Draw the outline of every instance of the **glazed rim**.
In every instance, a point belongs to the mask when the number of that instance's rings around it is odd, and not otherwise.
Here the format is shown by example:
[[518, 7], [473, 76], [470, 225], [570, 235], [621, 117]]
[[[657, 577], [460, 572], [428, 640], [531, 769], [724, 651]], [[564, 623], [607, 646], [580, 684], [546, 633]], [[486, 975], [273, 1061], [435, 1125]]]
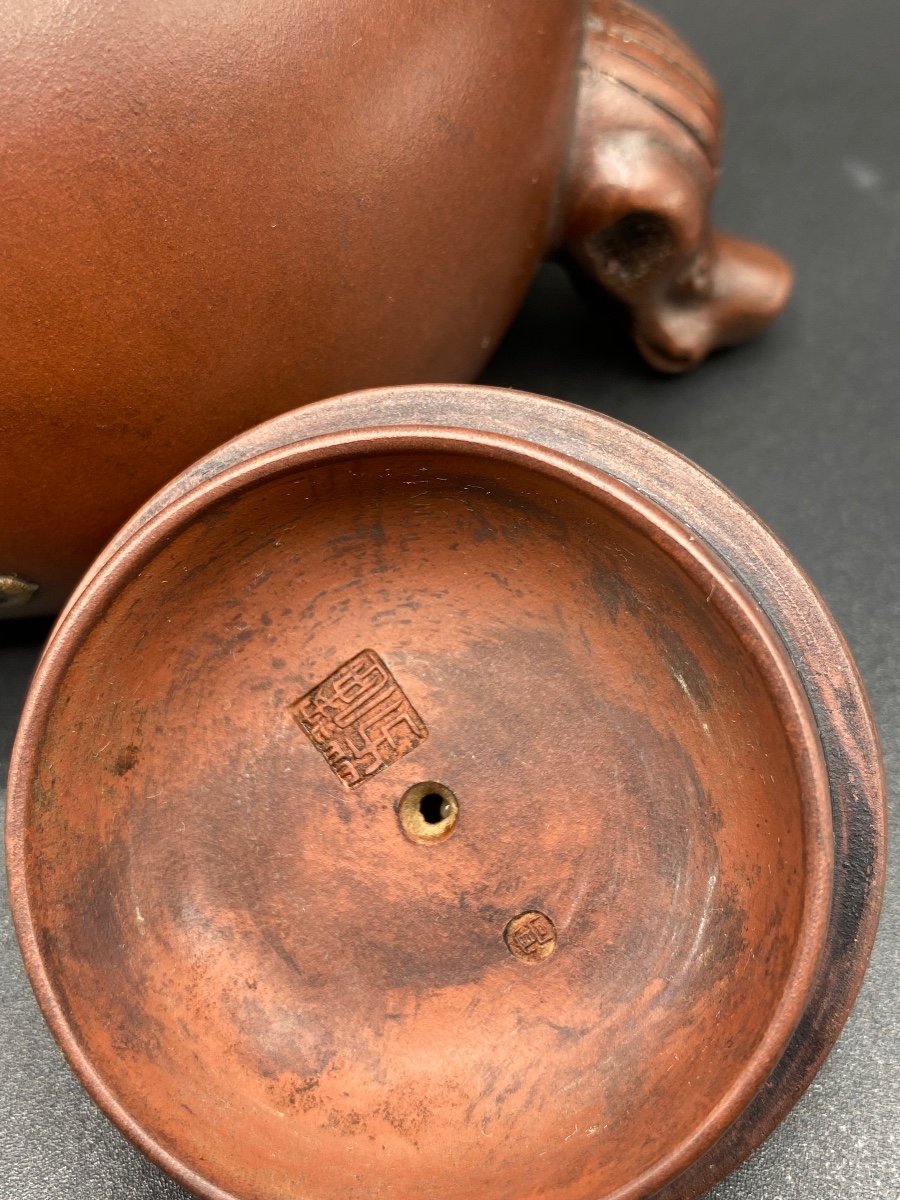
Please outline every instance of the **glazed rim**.
[[524, 439], [458, 427], [397, 425], [368, 430], [353, 430], [300, 440], [250, 457], [224, 469], [166, 505], [99, 563], [65, 612], [40, 661], [24, 710], [10, 768], [7, 825], [7, 852], [11, 906], [26, 968], [44, 1017], [72, 1067], [98, 1106], [141, 1151], [181, 1184], [208, 1200], [243, 1200], [199, 1174], [163, 1147], [120, 1103], [73, 1032], [42, 956], [33, 924], [25, 857], [25, 834], [31, 782], [38, 767], [44, 731], [65, 673], [95, 624], [102, 619], [116, 594], [151, 561], [159, 546], [189, 525], [204, 509], [285, 474], [365, 455], [428, 451], [498, 460], [548, 475], [625, 517], [686, 571], [728, 623], [760, 673], [783, 724], [799, 781], [804, 834], [803, 912], [793, 958], [784, 989], [763, 1037], [727, 1091], [685, 1140], [606, 1200], [634, 1200], [660, 1190], [698, 1160], [748, 1106], [780, 1059], [807, 1006], [826, 940], [831, 908], [834, 856], [831, 795], [819, 733], [802, 683], [784, 645], [762, 610], [717, 554], [669, 512], [613, 475]]

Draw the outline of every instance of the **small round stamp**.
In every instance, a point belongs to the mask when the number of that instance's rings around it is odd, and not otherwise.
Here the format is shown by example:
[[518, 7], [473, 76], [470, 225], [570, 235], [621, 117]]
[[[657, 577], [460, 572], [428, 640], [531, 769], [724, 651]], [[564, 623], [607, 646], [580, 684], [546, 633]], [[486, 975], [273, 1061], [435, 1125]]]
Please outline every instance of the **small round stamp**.
[[511, 954], [521, 961], [530, 964], [535, 964], [548, 958], [555, 951], [557, 944], [557, 933], [552, 921], [545, 913], [534, 910], [525, 912], [513, 918], [507, 925], [504, 931], [504, 939]]

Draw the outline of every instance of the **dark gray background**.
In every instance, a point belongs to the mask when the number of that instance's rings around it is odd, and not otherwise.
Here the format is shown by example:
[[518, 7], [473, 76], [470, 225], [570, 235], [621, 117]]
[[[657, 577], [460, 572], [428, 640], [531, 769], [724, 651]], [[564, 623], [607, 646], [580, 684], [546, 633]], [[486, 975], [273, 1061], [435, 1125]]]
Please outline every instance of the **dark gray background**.
[[[546, 393], [602, 410], [666, 441], [721, 479], [767, 521], [818, 583], [857, 656], [880, 723], [891, 790], [896, 796], [900, 779], [900, 80], [900, 4], [895, 0], [659, 0], [656, 6], [696, 43], [721, 81], [729, 110], [726, 168], [718, 207], [723, 225], [774, 242], [796, 262], [800, 279], [793, 309], [772, 334], [748, 348], [718, 357], [694, 376], [674, 381], [655, 377], [581, 305], [558, 270], [545, 267], [515, 328], [487, 373], [488, 381]], [[892, 870], [878, 944], [856, 1012], [820, 1077], [790, 1118], [751, 1161], [711, 1194], [717, 1200], [893, 1200], [900, 1198], [900, 878]], [[22, 968], [4, 900], [0, 915], [0, 1196], [28, 1200], [172, 1200], [185, 1194], [133, 1151], [93, 1106], [65, 1065], [38, 1013]], [[20, 706], [47, 625], [0, 625], [0, 775], [3, 779]]]

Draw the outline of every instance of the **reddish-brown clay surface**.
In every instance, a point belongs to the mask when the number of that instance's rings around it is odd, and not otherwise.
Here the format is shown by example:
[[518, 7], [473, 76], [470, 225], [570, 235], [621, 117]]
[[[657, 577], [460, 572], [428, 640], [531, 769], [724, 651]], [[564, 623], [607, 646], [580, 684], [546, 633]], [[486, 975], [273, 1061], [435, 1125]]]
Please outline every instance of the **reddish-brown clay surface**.
[[[202, 1196], [323, 1200], [371, 1197], [611, 1198], [696, 1195], [758, 1142], [808, 1079], [846, 1014], [871, 941], [881, 881], [881, 782], [870, 722], [848, 656], [833, 662], [844, 682], [841, 734], [805, 675], [836, 637], [827, 615], [770, 534], [697, 469], [625, 426], [549, 401], [505, 393], [514, 437], [495, 431], [497, 394], [483, 389], [408, 390], [343, 398], [276, 421], [232, 443], [174, 483], [137, 517], [97, 562], [50, 641], [24, 717], [11, 778], [8, 847], [14, 911], [30, 974], [52, 1027], [91, 1093], [144, 1150]], [[701, 497], [749, 555], [766, 546], [781, 571], [781, 599], [693, 524]], [[858, 867], [867, 817], [872, 849], [861, 893], [832, 842]], [[835, 772], [838, 751], [855, 769], [852, 814]], [[784, 626], [787, 594], [806, 612], [806, 641]], [[441, 837], [428, 840], [403, 807], [412, 795]], [[353, 432], [370, 410], [384, 421]]]
[[0, 496], [0, 616], [56, 611], [86, 566], [119, 525], [164, 482], [212, 447], [274, 413], [355, 387], [475, 377], [510, 324], [540, 258], [560, 251], [634, 310], [637, 339], [652, 362], [675, 371], [765, 326], [785, 302], [791, 273], [773, 254], [710, 233], [707, 216], [719, 155], [719, 101], [708, 75], [666, 26], [631, 6], [609, 0], [415, 0], [291, 0], [240, 4], [178, 0], [129, 8], [110, 0], [61, 7], [53, 0], [16, 1], [0, 7], [0, 210]]

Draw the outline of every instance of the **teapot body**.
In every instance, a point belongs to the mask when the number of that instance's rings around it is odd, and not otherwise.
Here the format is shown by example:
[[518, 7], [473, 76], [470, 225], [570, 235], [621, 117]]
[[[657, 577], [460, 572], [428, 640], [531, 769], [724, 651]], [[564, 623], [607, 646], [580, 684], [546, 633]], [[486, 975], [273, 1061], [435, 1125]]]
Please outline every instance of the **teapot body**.
[[[0, 137], [4, 168], [0, 180], [0, 436], [0, 616], [56, 611], [90, 560], [119, 525], [166, 480], [213, 447], [265, 418], [315, 399], [364, 387], [475, 378], [508, 328], [541, 258], [558, 253], [633, 309], [639, 346], [654, 365], [677, 371], [766, 324], [784, 301], [786, 274], [778, 262], [756, 262], [711, 238], [706, 220], [718, 154], [718, 99], [712, 81], [667, 26], [620, 0], [324, 0], [209, 4], [194, 0], [91, 1], [61, 8], [50, 0], [17, 0], [0, 12]], [[738, 293], [737, 320], [727, 297]]]

